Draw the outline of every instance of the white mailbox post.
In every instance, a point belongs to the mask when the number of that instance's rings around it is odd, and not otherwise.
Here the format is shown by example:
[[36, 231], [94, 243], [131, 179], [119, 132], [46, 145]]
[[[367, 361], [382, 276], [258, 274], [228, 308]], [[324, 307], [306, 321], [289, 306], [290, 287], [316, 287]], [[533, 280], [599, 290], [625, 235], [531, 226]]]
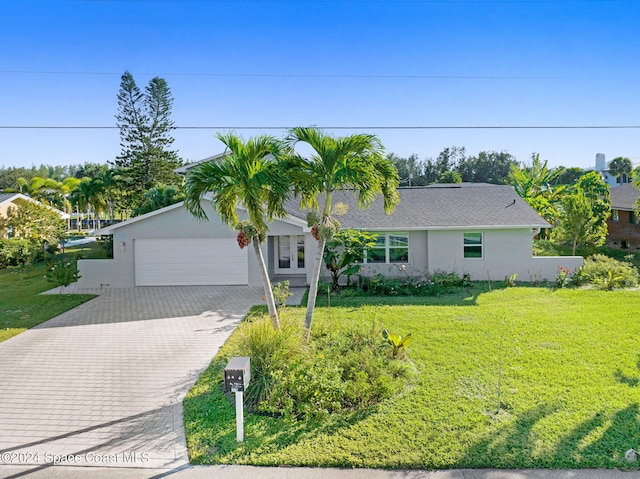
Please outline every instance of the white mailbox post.
[[225, 392], [235, 392], [237, 435], [237, 441], [241, 442], [244, 438], [243, 413], [243, 393], [248, 386], [250, 381], [250, 357], [232, 357], [228, 363], [224, 370], [224, 378]]

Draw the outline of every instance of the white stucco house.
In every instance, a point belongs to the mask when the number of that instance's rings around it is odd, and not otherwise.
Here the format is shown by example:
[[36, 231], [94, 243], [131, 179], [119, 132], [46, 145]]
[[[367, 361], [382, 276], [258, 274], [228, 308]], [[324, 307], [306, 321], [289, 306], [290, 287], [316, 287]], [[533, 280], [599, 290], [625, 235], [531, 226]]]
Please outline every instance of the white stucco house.
[[610, 188], [614, 188], [623, 185], [631, 183], [631, 176], [626, 174], [618, 176], [613, 175], [610, 170], [603, 153], [597, 153], [596, 156], [595, 171], [599, 172], [605, 182]]
[[[348, 193], [334, 196], [334, 203], [341, 202], [348, 206], [347, 214], [338, 218], [343, 226], [369, 230], [379, 233], [377, 246], [368, 252], [363, 269], [363, 274], [407, 275], [423, 275], [436, 271], [467, 273], [475, 280], [501, 279], [516, 272], [519, 280], [555, 279], [560, 266], [573, 269], [582, 265], [583, 257], [532, 257], [532, 238], [539, 230], [550, 226], [508, 186], [481, 184], [461, 184], [399, 189], [400, 203], [391, 215], [385, 215], [380, 198], [367, 210], [358, 210], [354, 196]], [[86, 288], [176, 285], [262, 285], [253, 248], [239, 249], [236, 240], [237, 234], [221, 222], [209, 200], [202, 201], [210, 221], [199, 222], [179, 203], [104, 229], [100, 233], [113, 235], [114, 251], [113, 260], [80, 260], [78, 264], [81, 276], [77, 286]], [[317, 243], [306, 224], [305, 213], [293, 200], [287, 204], [288, 217], [273, 222], [263, 252], [270, 276], [293, 278], [308, 284]]]

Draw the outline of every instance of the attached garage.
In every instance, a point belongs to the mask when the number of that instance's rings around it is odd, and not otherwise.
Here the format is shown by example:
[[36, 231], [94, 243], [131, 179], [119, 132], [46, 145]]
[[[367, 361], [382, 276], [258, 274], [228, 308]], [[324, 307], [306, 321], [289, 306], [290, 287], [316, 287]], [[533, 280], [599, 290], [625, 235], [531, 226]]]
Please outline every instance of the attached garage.
[[[101, 235], [111, 234], [113, 243], [113, 258], [79, 260], [80, 277], [78, 283], [78, 288], [130, 288], [140, 286], [241, 286], [262, 287], [262, 277], [253, 247], [240, 249], [237, 242], [237, 231], [232, 230], [221, 220], [210, 201], [202, 200], [202, 206], [208, 217], [208, 221], [197, 221], [181, 202], [102, 229]], [[298, 238], [306, 224], [303, 220], [275, 220], [270, 226], [272, 234]], [[267, 268], [274, 263], [269, 254], [269, 243], [265, 242], [262, 249]], [[246, 219], [246, 212], [238, 210], [240, 219]]]
[[202, 285], [248, 285], [248, 249], [239, 249], [235, 238], [181, 238], [141, 239], [137, 238], [134, 242], [134, 273], [136, 286]]

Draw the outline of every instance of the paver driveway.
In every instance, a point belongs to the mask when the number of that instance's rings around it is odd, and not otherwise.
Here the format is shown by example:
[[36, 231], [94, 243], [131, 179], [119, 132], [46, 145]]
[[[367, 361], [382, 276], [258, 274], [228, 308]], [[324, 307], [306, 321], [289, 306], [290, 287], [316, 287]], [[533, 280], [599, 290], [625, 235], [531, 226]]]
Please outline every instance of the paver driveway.
[[188, 462], [184, 433], [181, 401], [194, 382], [241, 320], [250, 306], [261, 303], [262, 289], [243, 287], [153, 287], [105, 290], [99, 297], [0, 344], [0, 464], [14, 463], [49, 464], [56, 459], [65, 463], [135, 467], [175, 467]]

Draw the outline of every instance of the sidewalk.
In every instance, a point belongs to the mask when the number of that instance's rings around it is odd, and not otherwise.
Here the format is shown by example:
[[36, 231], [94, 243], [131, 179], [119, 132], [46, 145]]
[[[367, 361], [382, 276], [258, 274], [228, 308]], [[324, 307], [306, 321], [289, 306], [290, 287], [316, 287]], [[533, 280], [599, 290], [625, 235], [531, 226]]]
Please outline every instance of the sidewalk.
[[627, 472], [616, 470], [498, 470], [489, 469], [432, 471], [404, 470], [387, 471], [383, 470], [320, 468], [297, 468], [290, 467], [266, 468], [247, 466], [185, 466], [173, 469], [139, 469], [45, 466], [35, 467], [13, 466], [0, 466], [0, 479], [15, 479], [25, 477], [31, 479], [109, 479], [113, 478], [124, 479], [158, 479], [162, 478], [179, 479], [352, 479], [631, 479], [640, 478], [640, 472], [636, 471]]

